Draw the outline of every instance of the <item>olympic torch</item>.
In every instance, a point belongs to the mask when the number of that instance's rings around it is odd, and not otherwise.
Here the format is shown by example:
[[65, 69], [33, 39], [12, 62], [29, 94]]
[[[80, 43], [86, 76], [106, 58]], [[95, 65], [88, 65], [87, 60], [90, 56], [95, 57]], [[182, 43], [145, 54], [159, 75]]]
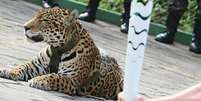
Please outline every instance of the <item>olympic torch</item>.
[[138, 91], [140, 76], [142, 68], [144, 57], [144, 53], [147, 41], [147, 39], [149, 28], [151, 16], [153, 4], [153, 0], [133, 0], [131, 6], [130, 18], [129, 25], [128, 42], [127, 51], [126, 65], [125, 70], [124, 89], [123, 93], [125, 98], [125, 101], [133, 101], [133, 100], [136, 96]]

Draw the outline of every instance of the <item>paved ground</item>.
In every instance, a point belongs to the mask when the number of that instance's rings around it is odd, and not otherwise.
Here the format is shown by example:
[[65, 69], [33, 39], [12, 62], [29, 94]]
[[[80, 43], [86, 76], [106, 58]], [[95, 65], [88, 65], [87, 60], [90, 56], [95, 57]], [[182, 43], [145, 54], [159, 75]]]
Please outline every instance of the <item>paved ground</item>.
[[[141, 79], [140, 86], [140, 93], [149, 97], [156, 97], [166, 95], [173, 94], [183, 89], [193, 85], [201, 81], [201, 56], [198, 56], [189, 52], [188, 51], [188, 47], [176, 44], [170, 46], [161, 44], [154, 41], [152, 37], [149, 37], [145, 57]], [[20, 0], [0, 0], [0, 65], [11, 68], [14, 66], [12, 65], [20, 64], [36, 55], [45, 45], [41, 43], [37, 44], [33, 44], [27, 43], [24, 37], [23, 32], [23, 23], [27, 21], [40, 7], [24, 2]], [[16, 82], [4, 79], [0, 79], [0, 101], [13, 101], [17, 100], [24, 101], [70, 101], [74, 100], [77, 101], [94, 101], [98, 99], [96, 99], [85, 97], [71, 97], [64, 94], [53, 92], [47, 92], [27, 87], [26, 82]], [[115, 26], [103, 23], [104, 22], [97, 21], [96, 24], [92, 24], [84, 22], [82, 22], [85, 27], [92, 33], [92, 36], [99, 47], [106, 52], [117, 59], [122, 68], [124, 68], [125, 64], [126, 47], [127, 35], [119, 32], [119, 28]]]

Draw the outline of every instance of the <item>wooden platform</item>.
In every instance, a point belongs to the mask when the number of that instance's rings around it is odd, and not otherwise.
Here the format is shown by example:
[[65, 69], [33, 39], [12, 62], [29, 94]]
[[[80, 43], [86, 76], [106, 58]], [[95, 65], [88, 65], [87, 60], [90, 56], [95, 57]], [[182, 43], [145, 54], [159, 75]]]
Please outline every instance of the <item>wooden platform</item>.
[[[188, 47], [177, 44], [173, 45], [166, 45], [155, 42], [152, 37], [149, 37], [148, 42], [148, 46], [146, 50], [145, 58], [140, 85], [140, 93], [149, 97], [156, 97], [166, 95], [173, 94], [183, 89], [200, 82], [201, 80], [201, 56], [188, 52]], [[21, 0], [0, 0], [0, 62], [1, 66], [6, 67], [12, 68], [14, 65], [22, 63], [36, 55], [46, 44], [43, 43], [33, 44], [26, 42], [23, 32], [23, 23], [30, 19], [34, 14], [40, 7], [24, 2]], [[99, 99], [97, 99], [86, 97], [71, 97], [67, 95], [59, 93], [53, 92], [48, 92], [35, 89], [28, 87], [25, 82], [16, 82], [4, 79], [0, 79], [0, 101], [65, 101], [95, 101]], [[103, 22], [98, 21], [94, 24], [82, 22], [85, 27], [91, 32], [94, 39], [99, 48], [117, 59], [123, 69], [125, 65], [126, 47], [127, 35], [119, 32], [119, 28], [115, 26], [103, 23]]]

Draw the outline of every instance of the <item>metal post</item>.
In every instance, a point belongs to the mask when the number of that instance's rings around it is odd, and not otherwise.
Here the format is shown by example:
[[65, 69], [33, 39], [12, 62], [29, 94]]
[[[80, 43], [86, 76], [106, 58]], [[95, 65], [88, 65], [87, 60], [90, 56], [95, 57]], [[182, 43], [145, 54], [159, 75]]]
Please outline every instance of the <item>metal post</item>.
[[133, 100], [137, 94], [141, 71], [143, 63], [144, 56], [144, 52], [146, 45], [148, 32], [150, 23], [151, 15], [153, 4], [153, 0], [133, 0], [131, 6], [131, 10], [130, 14], [131, 16], [129, 26], [128, 40], [127, 53], [126, 65], [125, 70], [124, 89], [124, 93], [125, 101], [133, 101]]

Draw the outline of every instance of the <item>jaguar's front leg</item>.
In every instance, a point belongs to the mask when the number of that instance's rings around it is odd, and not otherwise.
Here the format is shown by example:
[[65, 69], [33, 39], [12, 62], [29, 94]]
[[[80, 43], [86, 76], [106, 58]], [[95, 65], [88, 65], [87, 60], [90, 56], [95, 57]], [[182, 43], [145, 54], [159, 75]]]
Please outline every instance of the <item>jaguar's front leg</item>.
[[31, 62], [28, 62], [28, 63], [21, 65], [18, 66], [12, 69], [0, 69], [0, 77], [13, 80], [17, 81], [18, 80], [23, 81], [27, 81], [32, 78], [38, 75], [40, 75], [47, 74], [48, 72], [48, 70], [44, 68], [36, 66], [34, 66], [35, 64]]
[[12, 69], [0, 69], [0, 77], [8, 79], [15, 80], [15, 81], [20, 80], [24, 81], [28, 80], [28, 77], [27, 76], [29, 75], [25, 75], [24, 71], [25, 73], [25, 71], [23, 67], [24, 66], [17, 66], [16, 68]]
[[14, 80], [28, 81], [28, 80], [37, 76], [43, 75], [49, 73], [49, 69], [48, 65], [50, 60], [50, 56], [47, 55], [47, 53], [51, 51], [50, 50], [49, 48], [46, 48], [44, 51], [40, 52], [39, 56], [38, 56], [33, 59], [29, 61], [24, 64], [18, 66], [10, 70], [6, 69], [4, 69], [0, 68], [0, 77], [9, 79]]
[[73, 80], [68, 77], [63, 76], [58, 74], [52, 73], [53, 74], [49, 74], [36, 77], [28, 81], [29, 82], [29, 86], [31, 87], [40, 89], [45, 90], [49, 90], [58, 91], [64, 93], [66, 93], [70, 95], [74, 95], [76, 94], [76, 90], [77, 88], [75, 82], [73, 82]]

